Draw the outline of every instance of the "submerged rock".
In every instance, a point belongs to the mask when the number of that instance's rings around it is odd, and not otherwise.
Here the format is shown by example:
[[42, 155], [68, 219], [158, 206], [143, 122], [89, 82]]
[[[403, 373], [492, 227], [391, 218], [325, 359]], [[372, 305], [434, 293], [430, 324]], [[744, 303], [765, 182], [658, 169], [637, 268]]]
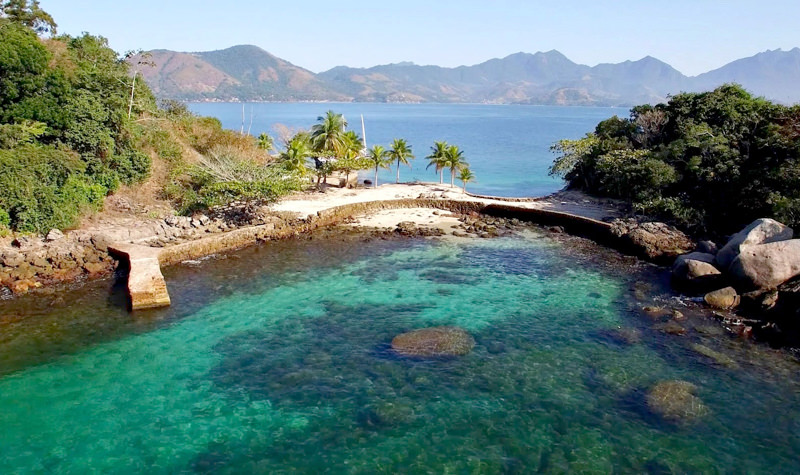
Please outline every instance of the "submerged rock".
[[701, 344], [692, 344], [690, 347], [693, 351], [712, 360], [719, 365], [731, 368], [737, 368], [738, 364], [730, 357], [722, 353]]
[[734, 261], [740, 253], [743, 246], [766, 244], [776, 242], [792, 239], [793, 235], [792, 229], [775, 220], [767, 218], [762, 218], [753, 222], [738, 233], [732, 236], [722, 249], [720, 249], [716, 256], [719, 266], [723, 269], [727, 269]]
[[661, 382], [651, 388], [646, 397], [647, 406], [651, 411], [669, 421], [682, 423], [691, 422], [702, 417], [708, 413], [707, 407], [703, 404], [702, 400], [693, 394], [696, 389], [695, 385], [686, 381], [674, 380]]
[[475, 344], [474, 338], [462, 328], [443, 326], [421, 329], [398, 335], [391, 342], [392, 349], [399, 354], [406, 356], [418, 356], [425, 357], [466, 355], [472, 350]]

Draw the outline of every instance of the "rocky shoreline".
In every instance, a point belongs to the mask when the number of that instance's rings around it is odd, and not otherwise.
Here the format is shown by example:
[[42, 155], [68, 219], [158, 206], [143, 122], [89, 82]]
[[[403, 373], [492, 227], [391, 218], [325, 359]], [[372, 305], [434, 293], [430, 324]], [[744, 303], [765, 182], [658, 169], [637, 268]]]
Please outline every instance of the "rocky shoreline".
[[[271, 240], [310, 236], [312, 231], [340, 224], [358, 223], [358, 216], [372, 216], [387, 210], [397, 210], [399, 217], [412, 216], [410, 209], [426, 208], [434, 220], [449, 219], [448, 225], [430, 225], [399, 219], [391, 226], [382, 225], [369, 230], [361, 229], [361, 235], [386, 239], [392, 237], [400, 238], [442, 236], [458, 239], [491, 238], [515, 233], [534, 223], [556, 235], [582, 235], [600, 244], [617, 248], [627, 254], [663, 266], [673, 265], [672, 279], [675, 289], [690, 296], [702, 295], [694, 302], [733, 333], [745, 337], [755, 336], [781, 346], [800, 347], [800, 331], [793, 317], [800, 306], [800, 285], [787, 278], [777, 286], [739, 292], [730, 286], [732, 280], [714, 267], [717, 261], [727, 259], [731, 245], [723, 246], [717, 258], [715, 244], [706, 242], [696, 244], [685, 234], [662, 223], [640, 223], [630, 219], [608, 219], [606, 223], [572, 214], [482, 201], [448, 200], [446, 196], [419, 195], [415, 198], [349, 203], [306, 214], [263, 204], [237, 203], [190, 217], [170, 216], [163, 219], [139, 220], [135, 226], [105, 227], [61, 233], [53, 230], [44, 237], [19, 237], [8, 246], [0, 247], [0, 298], [7, 299], [26, 294], [51, 294], [88, 280], [112, 276], [121, 265], [108, 246], [122, 242], [154, 249], [162, 265], [174, 264]], [[683, 334], [678, 307], [643, 304], [642, 312], [660, 317], [664, 333]], [[775, 237], [787, 235], [785, 230], [761, 240], [760, 245], [781, 241]], [[753, 244], [756, 240], [745, 236], [737, 249]], [[126, 271], [123, 261], [120, 276]]]

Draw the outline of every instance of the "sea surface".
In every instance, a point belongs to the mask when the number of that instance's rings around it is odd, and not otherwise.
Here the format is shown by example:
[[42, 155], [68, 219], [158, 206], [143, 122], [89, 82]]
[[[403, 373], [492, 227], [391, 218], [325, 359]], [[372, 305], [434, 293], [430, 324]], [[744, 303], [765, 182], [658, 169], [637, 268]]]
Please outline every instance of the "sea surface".
[[[667, 287], [664, 272], [580, 240], [532, 229], [513, 237], [454, 241], [369, 239], [343, 236], [276, 242], [164, 270], [173, 302], [171, 309], [127, 313], [123, 285], [101, 280], [74, 291], [0, 302], [0, 473], [151, 474], [196, 473], [797, 473], [800, 469], [800, 380], [797, 363], [779, 351], [729, 336], [716, 321], [686, 311], [685, 336], [662, 332], [664, 322], [637, 310], [644, 304], [679, 304]], [[388, 348], [393, 336], [412, 329], [453, 324], [470, 331], [477, 343], [472, 353], [459, 358], [422, 360], [399, 357]], [[698, 419], [667, 421], [648, 409], [645, 394], [657, 383], [670, 380], [689, 381], [706, 409]], [[713, 359], [694, 350], [699, 343], [717, 352]]]
[[[362, 135], [361, 118], [363, 114], [368, 147], [379, 144], [388, 148], [393, 138], [406, 138], [416, 157], [409, 166], [401, 166], [401, 181], [439, 181], [432, 167], [427, 169], [427, 156], [434, 141], [443, 141], [460, 146], [476, 177], [476, 182], [468, 185], [468, 190], [481, 194], [500, 196], [544, 196], [564, 187], [561, 180], [548, 176], [548, 169], [555, 157], [549, 146], [561, 139], [576, 139], [594, 130], [598, 122], [613, 116], [628, 117], [628, 109], [619, 108], [443, 104], [320, 103], [246, 103], [244, 107], [244, 130], [255, 136], [263, 132], [280, 139], [281, 130], [309, 130], [328, 109], [343, 114], [349, 123], [349, 128]], [[195, 113], [219, 118], [224, 127], [239, 131], [243, 124], [241, 103], [193, 103], [188, 106]], [[380, 172], [379, 183], [394, 182], [397, 174], [394, 168]], [[450, 183], [449, 170], [445, 170], [445, 182]], [[373, 174], [365, 173], [363, 177], [372, 179]]]

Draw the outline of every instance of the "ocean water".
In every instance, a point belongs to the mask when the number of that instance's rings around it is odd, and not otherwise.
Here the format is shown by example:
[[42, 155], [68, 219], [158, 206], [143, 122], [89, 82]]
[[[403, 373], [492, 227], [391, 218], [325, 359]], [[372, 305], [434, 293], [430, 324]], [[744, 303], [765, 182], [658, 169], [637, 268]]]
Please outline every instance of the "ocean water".
[[[124, 311], [122, 287], [99, 281], [77, 292], [2, 303], [0, 314], [0, 473], [536, 473], [796, 473], [800, 468], [800, 381], [797, 364], [779, 352], [725, 335], [716, 322], [691, 315], [683, 324], [690, 332], [680, 337], [659, 332], [659, 322], [637, 311], [643, 300], [672, 298], [662, 272], [587, 243], [532, 230], [515, 237], [471, 241], [381, 240], [346, 237], [276, 242], [165, 271], [173, 300], [172, 308], [131, 314]], [[421, 360], [397, 357], [387, 346], [401, 332], [437, 325], [458, 325], [471, 333], [478, 343], [471, 353], [460, 358]], [[659, 381], [678, 379], [692, 382], [708, 411], [701, 419], [679, 423], [658, 418], [644, 404], [646, 391]], [[725, 365], [690, 350], [698, 342], [727, 356]], [[619, 329], [641, 337], [624, 342]]]
[[[277, 138], [275, 124], [281, 124], [293, 130], [308, 129], [328, 110], [343, 114], [349, 122], [349, 128], [361, 134], [361, 115], [364, 119], [368, 146], [379, 144], [387, 147], [394, 138], [406, 138], [417, 158], [408, 166], [401, 167], [401, 181], [439, 181], [432, 167], [428, 170], [426, 157], [434, 141], [444, 140], [461, 148], [476, 177], [476, 182], [469, 184], [468, 189], [476, 193], [498, 196], [543, 196], [559, 190], [564, 185], [561, 180], [548, 176], [547, 170], [555, 157], [548, 148], [559, 139], [576, 139], [593, 130], [597, 123], [614, 115], [627, 117], [629, 110], [621, 108], [441, 104], [318, 103], [245, 103], [245, 129], [256, 135], [265, 132]], [[242, 103], [193, 103], [188, 106], [196, 113], [219, 118], [224, 127], [239, 131], [242, 126]], [[396, 182], [395, 168], [380, 172], [379, 183]], [[449, 171], [445, 170], [445, 181], [449, 183]]]

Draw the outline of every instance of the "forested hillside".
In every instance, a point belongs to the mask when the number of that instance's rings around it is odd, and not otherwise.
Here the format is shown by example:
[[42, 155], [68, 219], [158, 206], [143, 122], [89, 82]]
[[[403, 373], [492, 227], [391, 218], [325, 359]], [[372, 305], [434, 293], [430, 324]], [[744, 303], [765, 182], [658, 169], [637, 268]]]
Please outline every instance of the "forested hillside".
[[166, 101], [159, 105], [148, 86], [130, 68], [142, 69], [139, 64], [126, 61], [133, 55], [121, 56], [111, 49], [104, 38], [85, 34], [78, 37], [57, 34], [55, 21], [35, 1], [17, 0], [0, 3], [0, 175], [0, 235], [13, 231], [31, 232], [75, 226], [82, 214], [100, 209], [106, 196], [125, 186], [144, 182], [152, 174], [154, 161], [158, 163], [159, 175], [150, 181], [158, 196], [185, 212], [245, 196], [271, 197], [295, 186], [291, 176], [267, 166], [273, 159], [252, 136], [223, 130], [218, 120], [193, 116], [182, 104]]
[[665, 104], [633, 107], [630, 118], [613, 117], [598, 124], [594, 132], [579, 140], [562, 140], [552, 148], [559, 155], [550, 170], [553, 174], [565, 177], [570, 186], [596, 194], [627, 199], [638, 212], [668, 219], [695, 231], [721, 235], [736, 231], [759, 217], [771, 217], [798, 229], [800, 225], [800, 106], [787, 107], [754, 97], [737, 85], [727, 85], [705, 93], [685, 93], [674, 96]]

